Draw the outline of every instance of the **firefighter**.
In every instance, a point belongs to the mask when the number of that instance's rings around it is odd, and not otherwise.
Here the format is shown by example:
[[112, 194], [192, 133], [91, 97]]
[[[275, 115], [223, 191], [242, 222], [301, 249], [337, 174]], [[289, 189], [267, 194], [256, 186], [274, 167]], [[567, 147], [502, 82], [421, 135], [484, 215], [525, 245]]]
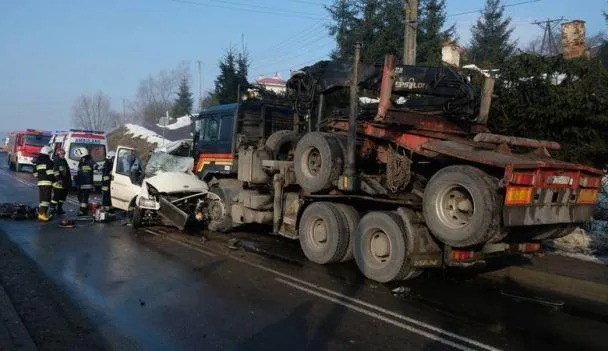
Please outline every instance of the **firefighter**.
[[107, 156], [102, 168], [102, 185], [101, 189], [102, 195], [102, 205], [107, 212], [111, 206], [111, 195], [110, 191], [111, 179], [111, 174], [115, 156], [115, 151], [109, 151]]
[[65, 158], [65, 151], [59, 148], [56, 152], [56, 156], [54, 160], [54, 164], [53, 171], [54, 169], [55, 182], [53, 185], [53, 199], [51, 202], [51, 213], [54, 213], [58, 215], [62, 215], [66, 213], [63, 209], [63, 205], [67, 197], [67, 195], [72, 185], [72, 181], [69, 166]]
[[93, 169], [94, 171], [95, 164], [90, 155], [87, 149], [83, 147], [79, 147], [74, 150], [74, 155], [80, 159], [78, 166], [77, 174], [75, 180], [78, 191], [79, 210], [78, 215], [80, 216], [84, 216], [88, 215], [88, 201], [90, 193], [94, 188]]
[[52, 195], [52, 186], [54, 179], [53, 163], [50, 159], [50, 155], [53, 150], [48, 146], [41, 147], [40, 153], [36, 160], [34, 176], [38, 179], [37, 184], [39, 191], [39, 198], [38, 219], [41, 221], [48, 221], [51, 217], [47, 212], [48, 208], [49, 208]]

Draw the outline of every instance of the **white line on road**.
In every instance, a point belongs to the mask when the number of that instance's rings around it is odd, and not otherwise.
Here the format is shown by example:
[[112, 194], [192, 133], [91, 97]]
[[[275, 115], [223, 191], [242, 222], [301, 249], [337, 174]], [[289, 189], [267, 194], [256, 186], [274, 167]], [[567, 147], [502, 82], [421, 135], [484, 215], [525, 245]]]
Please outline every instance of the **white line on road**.
[[[153, 231], [148, 229], [144, 229], [144, 231], [148, 233], [156, 236], [161, 237], [175, 243], [183, 245], [185, 244], [184, 243], [180, 241]], [[207, 255], [211, 257], [216, 257], [217, 255], [213, 253], [207, 251], [196, 247], [192, 245], [185, 245], [187, 247], [194, 250]]]
[[[33, 183], [23, 180], [12, 174], [0, 169], [0, 174], [2, 174], [12, 178], [17, 181], [33, 188], [35, 188], [38, 186], [34, 183]], [[68, 197], [65, 201], [75, 205], [79, 205], [79, 202], [72, 199]]]
[[[446, 336], [478, 347], [485, 350], [496, 351], [500, 351], [498, 349], [469, 338], [459, 335], [423, 322], [397, 313], [352, 297], [347, 296], [326, 288], [307, 282], [272, 269], [228, 254], [228, 257], [245, 264], [268, 272], [292, 281], [291, 283], [280, 278], [274, 279], [295, 288], [344, 306], [405, 329], [462, 350], [471, 350], [471, 348], [453, 342], [440, 336]], [[148, 229], [144, 229], [150, 234], [161, 237], [175, 243], [182, 245], [211, 257], [215, 257], [218, 255], [199, 248], [191, 244], [186, 243], [161, 234]], [[36, 185], [18, 178], [4, 170], [0, 170], [0, 173], [10, 177], [24, 184], [32, 187], [36, 187]], [[426, 329], [433, 332], [428, 332], [384, 316], [378, 313], [379, 312]], [[333, 296], [329, 296], [317, 291], [295, 284], [294, 282], [322, 291]], [[78, 204], [78, 202], [68, 199], [68, 203]], [[354, 305], [355, 304], [366, 307], [368, 309]]]
[[307, 293], [346, 307], [352, 310], [362, 313], [371, 317], [385, 322], [401, 328], [413, 333], [423, 336], [429, 339], [433, 340], [460, 350], [468, 351], [473, 349], [465, 345], [446, 339], [441, 336], [392, 319], [375, 312], [370, 311], [366, 309], [344, 301], [340, 299], [326, 295], [280, 278], [275, 278], [275, 280], [299, 290]]

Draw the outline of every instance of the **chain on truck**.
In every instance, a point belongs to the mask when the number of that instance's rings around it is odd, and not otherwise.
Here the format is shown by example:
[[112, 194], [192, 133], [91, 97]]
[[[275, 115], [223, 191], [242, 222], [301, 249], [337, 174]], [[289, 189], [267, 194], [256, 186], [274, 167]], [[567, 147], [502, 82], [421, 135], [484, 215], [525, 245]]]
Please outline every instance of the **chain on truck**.
[[206, 212], [210, 230], [226, 231], [245, 223], [263, 223], [272, 227], [272, 233], [298, 240], [308, 260], [321, 264], [354, 260], [363, 274], [371, 279], [382, 282], [415, 278], [426, 268], [471, 265], [497, 256], [536, 252], [542, 239], [558, 238], [571, 232], [577, 225], [590, 219], [600, 184], [601, 173], [598, 169], [552, 159], [549, 152], [560, 148], [559, 143], [492, 134], [486, 126], [493, 86], [493, 79], [488, 77], [479, 104], [467, 79], [451, 68], [398, 65], [394, 56], [387, 56], [383, 65], [361, 64], [356, 54], [353, 64], [324, 61], [295, 73], [286, 84], [290, 107], [257, 101], [212, 107], [199, 115], [195, 122], [194, 145], [197, 173], [221, 199], [209, 202]]

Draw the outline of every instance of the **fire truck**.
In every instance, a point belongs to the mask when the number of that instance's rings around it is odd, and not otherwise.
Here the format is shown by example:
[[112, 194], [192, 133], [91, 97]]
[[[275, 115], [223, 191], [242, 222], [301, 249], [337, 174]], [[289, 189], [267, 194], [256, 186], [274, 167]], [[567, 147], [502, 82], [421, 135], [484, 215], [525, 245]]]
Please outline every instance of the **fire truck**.
[[24, 131], [13, 132], [9, 135], [8, 150], [8, 161], [9, 169], [17, 172], [21, 171], [24, 166], [33, 167], [35, 160], [43, 146], [47, 145], [50, 139], [51, 135], [45, 132], [32, 129], [28, 129]]

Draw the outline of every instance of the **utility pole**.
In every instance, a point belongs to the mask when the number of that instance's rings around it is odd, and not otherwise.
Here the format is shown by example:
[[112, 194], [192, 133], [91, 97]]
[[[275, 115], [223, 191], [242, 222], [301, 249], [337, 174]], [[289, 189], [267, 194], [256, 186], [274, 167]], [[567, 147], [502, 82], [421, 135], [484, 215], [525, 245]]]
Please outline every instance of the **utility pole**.
[[404, 28], [404, 37], [403, 60], [404, 65], [416, 65], [416, 44], [418, 20], [418, 0], [404, 0], [405, 23]]
[[201, 65], [201, 61], [199, 60], [197, 60], [198, 67], [198, 71], [199, 89], [199, 109], [202, 108], [202, 76]]
[[536, 21], [531, 23], [538, 25], [543, 31], [543, 36], [539, 53], [540, 55], [553, 56], [559, 54], [559, 50], [553, 34], [556, 27], [566, 20], [563, 16], [562, 18], [551, 19], [549, 18], [543, 21]]
[[126, 121], [125, 104], [125, 99], [123, 96], [122, 103], [122, 122], [125, 123]]

